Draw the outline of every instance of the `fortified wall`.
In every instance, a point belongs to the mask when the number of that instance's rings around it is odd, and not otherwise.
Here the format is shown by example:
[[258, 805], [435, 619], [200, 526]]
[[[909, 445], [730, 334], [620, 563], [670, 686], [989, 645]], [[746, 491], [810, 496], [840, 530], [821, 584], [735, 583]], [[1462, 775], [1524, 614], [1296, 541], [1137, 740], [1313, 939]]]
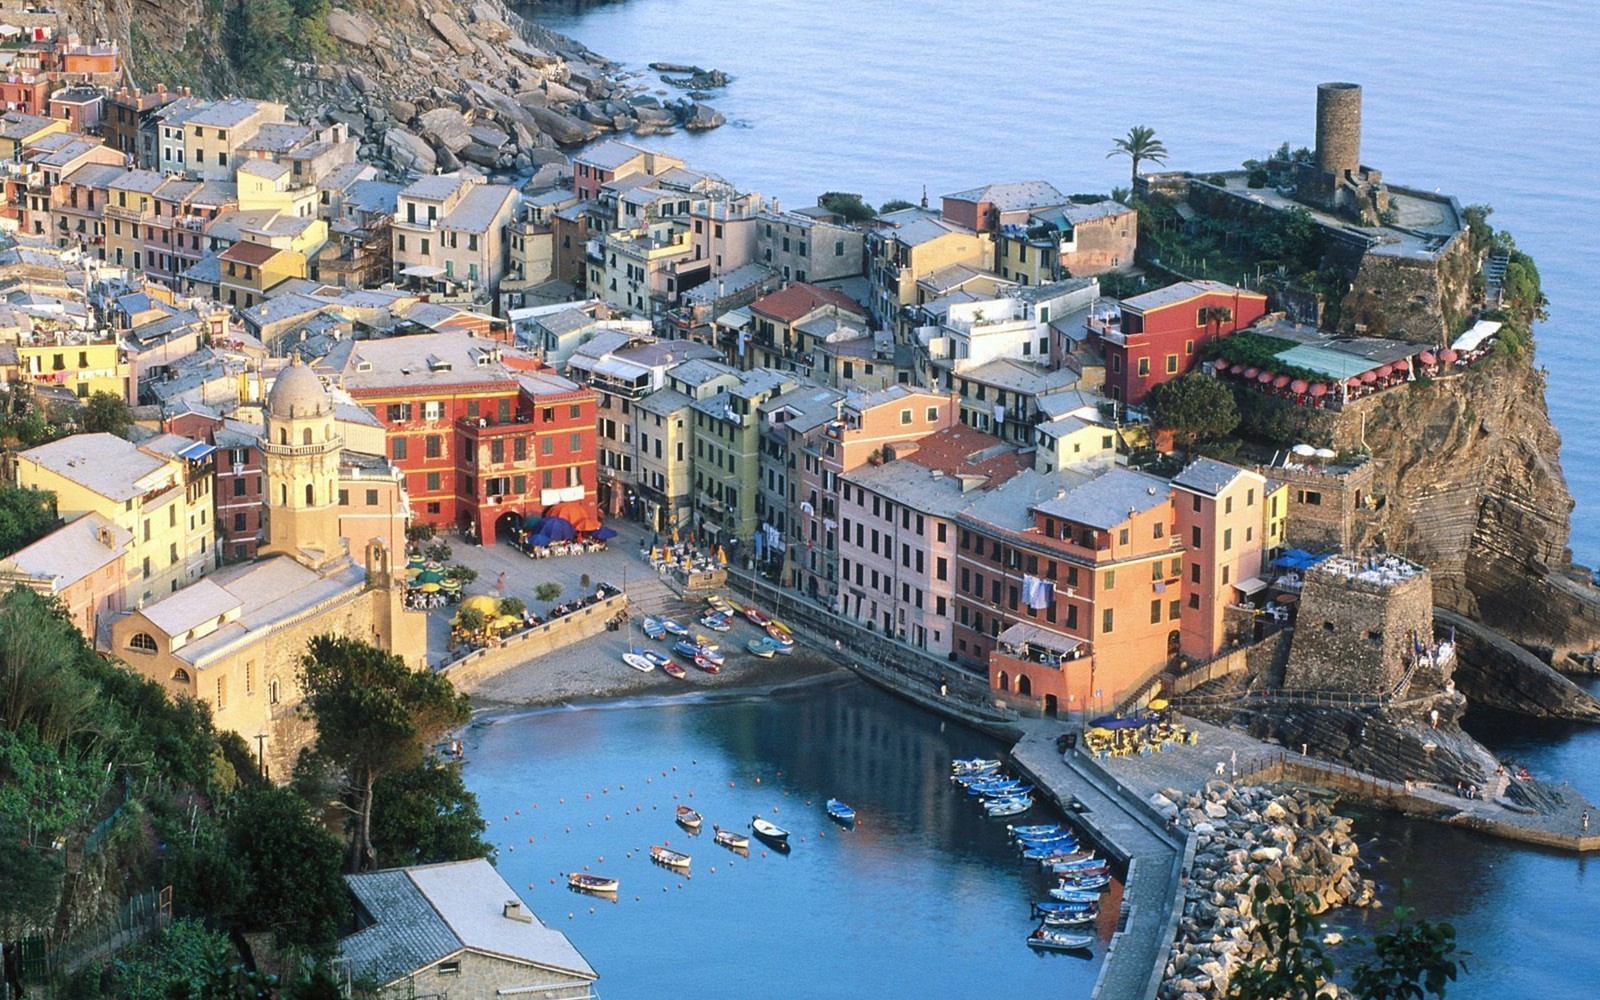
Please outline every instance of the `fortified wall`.
[[1333, 556], [1307, 571], [1285, 678], [1285, 688], [1381, 695], [1395, 691], [1416, 656], [1417, 643], [1428, 645], [1433, 638], [1431, 576], [1426, 568], [1393, 554], [1367, 557]]

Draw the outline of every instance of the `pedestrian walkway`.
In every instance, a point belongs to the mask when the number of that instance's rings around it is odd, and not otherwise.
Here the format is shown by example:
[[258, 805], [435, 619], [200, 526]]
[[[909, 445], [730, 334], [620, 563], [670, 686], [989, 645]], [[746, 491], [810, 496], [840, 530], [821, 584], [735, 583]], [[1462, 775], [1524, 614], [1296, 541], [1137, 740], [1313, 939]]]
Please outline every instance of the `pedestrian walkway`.
[[1022, 721], [1025, 734], [1010, 753], [1019, 770], [1050, 798], [1110, 856], [1127, 864], [1128, 874], [1123, 893], [1125, 916], [1120, 929], [1112, 940], [1092, 996], [1106, 1000], [1147, 1000], [1154, 997], [1161, 982], [1180, 913], [1178, 904], [1182, 875], [1193, 852], [1187, 841], [1165, 827], [1156, 813], [1087, 758], [1075, 752], [1062, 755], [1054, 745], [1061, 726], [1049, 720]]

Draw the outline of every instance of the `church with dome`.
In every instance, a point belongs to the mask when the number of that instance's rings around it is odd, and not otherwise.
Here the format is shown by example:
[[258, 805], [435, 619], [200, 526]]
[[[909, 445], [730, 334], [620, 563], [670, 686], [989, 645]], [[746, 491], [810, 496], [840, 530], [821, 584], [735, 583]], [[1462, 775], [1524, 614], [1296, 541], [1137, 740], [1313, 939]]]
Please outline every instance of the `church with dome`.
[[402, 482], [381, 458], [347, 450], [345, 435], [363, 430], [344, 421], [327, 389], [311, 369], [296, 363], [281, 370], [267, 396], [261, 426], [265, 536], [256, 559], [222, 567], [162, 599], [126, 613], [111, 624], [109, 652], [171, 691], [208, 703], [218, 728], [238, 732], [261, 756], [265, 768], [280, 780], [286, 779], [297, 754], [315, 734], [301, 711], [296, 674], [310, 638], [326, 633], [365, 639], [417, 666], [425, 661], [425, 614], [404, 609], [402, 568], [406, 506]]

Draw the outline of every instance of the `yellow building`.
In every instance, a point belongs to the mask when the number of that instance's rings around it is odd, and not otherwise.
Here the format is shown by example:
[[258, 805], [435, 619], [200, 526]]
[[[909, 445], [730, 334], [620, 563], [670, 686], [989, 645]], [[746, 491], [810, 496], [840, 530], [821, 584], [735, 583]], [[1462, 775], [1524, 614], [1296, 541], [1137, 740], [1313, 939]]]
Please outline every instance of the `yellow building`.
[[284, 780], [297, 754], [314, 734], [300, 707], [297, 667], [311, 639], [324, 633], [362, 639], [420, 666], [426, 651], [426, 615], [404, 609], [398, 554], [376, 536], [365, 543], [359, 564], [351, 559], [341, 538], [342, 448], [331, 398], [311, 369], [295, 364], [279, 375], [268, 397], [261, 445], [269, 535], [258, 560], [226, 567], [194, 585], [123, 616], [111, 624], [109, 651], [172, 693], [206, 701], [218, 728], [239, 733], [257, 749], [268, 774]]
[[240, 241], [218, 255], [221, 268], [221, 298], [229, 305], [248, 309], [267, 297], [267, 293], [284, 281], [307, 277], [309, 273], [306, 255], [297, 252], [250, 241]]
[[287, 215], [309, 218], [317, 214], [320, 193], [315, 185], [299, 183], [288, 164], [257, 158], [243, 160], [235, 173], [239, 210], [271, 209]]
[[1265, 520], [1265, 547], [1270, 556], [1277, 557], [1287, 544], [1286, 525], [1288, 514], [1290, 489], [1288, 483], [1275, 480], [1267, 480], [1265, 487], [1264, 516]]
[[929, 209], [909, 208], [879, 216], [867, 239], [868, 276], [872, 292], [871, 307], [884, 327], [903, 335], [910, 330], [905, 307], [922, 304], [917, 282], [933, 273], [955, 265], [964, 265], [978, 271], [990, 271], [994, 258], [994, 248], [991, 236], [958, 226]]
[[188, 116], [183, 125], [183, 161], [190, 175], [205, 180], [232, 180], [237, 166], [244, 158], [238, 151], [238, 147], [254, 137], [263, 124], [284, 122], [285, 105], [264, 101], [233, 98], [216, 102]]
[[1118, 432], [1115, 428], [1099, 423], [1086, 414], [1070, 413], [1036, 425], [1035, 470], [1046, 474], [1065, 468], [1107, 469], [1116, 464]]
[[0, 160], [9, 163], [17, 161], [23, 148], [50, 134], [67, 132], [69, 124], [68, 120], [11, 112], [0, 116]]
[[139, 446], [107, 433], [73, 435], [24, 452], [17, 456], [17, 484], [56, 493], [59, 514], [68, 521], [94, 512], [132, 535], [124, 561], [124, 600], [130, 606], [169, 594], [199, 579], [213, 566], [212, 535], [213, 479], [209, 446], [175, 435], [161, 435]]
[[70, 334], [54, 342], [19, 342], [15, 348], [18, 360], [18, 375], [27, 382], [60, 386], [72, 392], [81, 400], [95, 392], [106, 392], [131, 403], [134, 401], [130, 366], [116, 341], [88, 342], [88, 334]]

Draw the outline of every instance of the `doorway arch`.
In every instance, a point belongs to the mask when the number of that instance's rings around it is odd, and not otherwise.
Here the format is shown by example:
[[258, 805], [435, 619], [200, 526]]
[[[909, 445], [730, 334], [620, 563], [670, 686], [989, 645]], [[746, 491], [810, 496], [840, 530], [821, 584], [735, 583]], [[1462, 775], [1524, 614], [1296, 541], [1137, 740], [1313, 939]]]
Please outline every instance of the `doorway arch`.
[[1059, 703], [1056, 694], [1046, 694], [1044, 701], [1044, 708], [1045, 714], [1051, 717], [1055, 717], [1058, 715]]
[[998, 686], [1001, 691], [1009, 691], [1009, 678], [1007, 672], [1001, 671], [998, 675]]
[[1027, 696], [1031, 695], [1031, 679], [1025, 674], [1020, 674], [1017, 679], [1017, 692], [1022, 695]]

